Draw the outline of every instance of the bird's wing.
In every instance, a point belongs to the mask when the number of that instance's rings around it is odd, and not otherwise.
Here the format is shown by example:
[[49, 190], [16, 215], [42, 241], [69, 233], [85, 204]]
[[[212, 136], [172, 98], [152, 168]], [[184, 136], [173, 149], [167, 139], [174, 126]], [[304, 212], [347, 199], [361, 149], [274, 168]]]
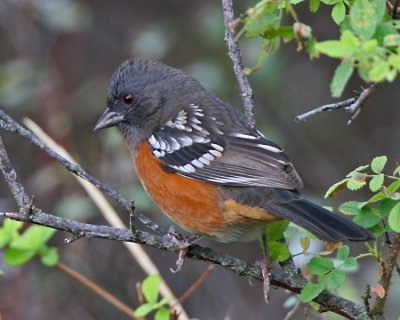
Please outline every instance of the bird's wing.
[[238, 113], [224, 120], [230, 124], [225, 127], [225, 122], [221, 121], [217, 113], [204, 112], [200, 106], [191, 105], [178, 112], [176, 116], [149, 137], [148, 142], [152, 146], [154, 155], [161, 160], [167, 170], [171, 170], [188, 177], [200, 180], [228, 186], [263, 186], [287, 189], [296, 189], [302, 186], [302, 181], [291, 163], [280, 147], [269, 141], [257, 131], [244, 124]]

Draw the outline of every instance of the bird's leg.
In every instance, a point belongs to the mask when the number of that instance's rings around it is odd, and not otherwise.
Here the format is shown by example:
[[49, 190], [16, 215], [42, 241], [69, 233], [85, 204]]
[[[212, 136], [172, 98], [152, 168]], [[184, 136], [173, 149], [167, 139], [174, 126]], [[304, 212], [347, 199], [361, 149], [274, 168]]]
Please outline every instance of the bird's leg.
[[176, 273], [182, 270], [184, 263], [186, 255], [187, 254], [189, 250], [189, 246], [199, 240], [202, 236], [203, 235], [197, 234], [196, 234], [186, 237], [183, 236], [175, 230], [174, 226], [171, 226], [169, 229], [168, 235], [173, 242], [178, 246], [179, 250], [179, 254], [178, 259], [176, 262], [177, 268], [175, 269], [170, 268], [170, 272]]
[[270, 280], [268, 272], [271, 265], [271, 259], [269, 255], [267, 238], [265, 233], [263, 233], [263, 234], [260, 238], [261, 245], [263, 252], [263, 258], [261, 262], [261, 268], [263, 279], [263, 290], [265, 302], [267, 303], [269, 302], [270, 290]]

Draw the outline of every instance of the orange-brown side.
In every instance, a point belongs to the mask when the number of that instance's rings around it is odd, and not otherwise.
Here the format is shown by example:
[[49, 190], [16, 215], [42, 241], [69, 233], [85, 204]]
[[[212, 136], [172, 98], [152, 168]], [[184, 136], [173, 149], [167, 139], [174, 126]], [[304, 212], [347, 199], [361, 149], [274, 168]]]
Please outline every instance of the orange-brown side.
[[229, 227], [238, 224], [264, 224], [277, 219], [277, 218], [263, 209], [242, 205], [231, 199], [223, 201], [221, 197], [219, 187], [215, 185], [190, 178], [171, 172], [166, 171], [163, 167], [161, 160], [157, 159], [152, 153], [151, 147], [147, 142], [143, 142], [138, 148], [134, 156], [134, 161], [137, 174], [143, 185], [155, 203], [169, 216], [177, 223], [185, 229], [195, 233], [203, 233], [211, 235], [217, 234]]

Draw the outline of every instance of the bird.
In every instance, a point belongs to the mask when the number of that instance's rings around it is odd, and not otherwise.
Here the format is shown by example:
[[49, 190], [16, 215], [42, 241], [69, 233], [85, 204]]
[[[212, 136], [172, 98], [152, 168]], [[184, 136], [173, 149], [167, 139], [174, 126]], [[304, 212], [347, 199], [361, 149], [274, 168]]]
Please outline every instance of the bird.
[[282, 149], [249, 124], [245, 116], [229, 104], [215, 96], [187, 73], [158, 61], [142, 57], [136, 57], [123, 62], [116, 70], [109, 81], [106, 108], [95, 126], [94, 131], [117, 126], [128, 146], [137, 175], [146, 191], [161, 210], [180, 226], [191, 233], [205, 235], [222, 242], [251, 241], [259, 238], [268, 223], [285, 219], [307, 230], [320, 239], [328, 242], [365, 241], [371, 238], [370, 233], [359, 225], [302, 197], [298, 190], [303, 186], [302, 180], [291, 162]]

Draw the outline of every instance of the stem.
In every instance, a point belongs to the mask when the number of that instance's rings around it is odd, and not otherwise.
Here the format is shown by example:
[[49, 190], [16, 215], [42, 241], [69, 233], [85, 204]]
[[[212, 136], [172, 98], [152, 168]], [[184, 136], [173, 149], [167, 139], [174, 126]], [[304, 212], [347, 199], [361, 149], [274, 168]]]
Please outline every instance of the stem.
[[131, 308], [127, 305], [114, 296], [104, 289], [85, 276], [62, 263], [58, 262], [55, 267], [87, 288], [111, 304], [124, 313], [132, 319], [138, 319], [134, 315], [135, 310]]

